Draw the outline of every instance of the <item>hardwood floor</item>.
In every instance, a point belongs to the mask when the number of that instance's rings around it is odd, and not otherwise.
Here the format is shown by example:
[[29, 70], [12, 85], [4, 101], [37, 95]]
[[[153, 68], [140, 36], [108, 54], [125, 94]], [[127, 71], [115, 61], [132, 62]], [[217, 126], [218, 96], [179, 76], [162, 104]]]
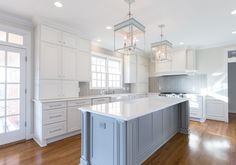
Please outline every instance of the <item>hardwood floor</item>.
[[[236, 165], [236, 115], [230, 115], [229, 124], [213, 121], [208, 121], [202, 124], [197, 122], [191, 122], [190, 128], [191, 132], [189, 136], [178, 134], [172, 138], [169, 142], [151, 156], [143, 165]], [[46, 148], [41, 148], [32, 140], [28, 141], [12, 146], [0, 149], [0, 165], [78, 165], [80, 156], [81, 148], [80, 142], [82, 137], [78, 136], [75, 136], [61, 141], [50, 144]]]

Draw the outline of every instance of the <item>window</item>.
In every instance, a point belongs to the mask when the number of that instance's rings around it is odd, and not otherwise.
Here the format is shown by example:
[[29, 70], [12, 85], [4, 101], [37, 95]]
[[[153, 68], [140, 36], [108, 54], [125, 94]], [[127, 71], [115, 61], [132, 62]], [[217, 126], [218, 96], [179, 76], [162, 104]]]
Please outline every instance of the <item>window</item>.
[[22, 35], [17, 34], [4, 31], [0, 31], [0, 42], [7, 42], [12, 44], [19, 45], [23, 46], [24, 44], [24, 36]]
[[121, 88], [122, 86], [122, 75], [121, 60], [119, 59], [109, 57], [99, 56], [92, 56], [91, 59], [91, 74], [92, 72], [91, 88], [98, 88], [96, 89], [105, 88]]

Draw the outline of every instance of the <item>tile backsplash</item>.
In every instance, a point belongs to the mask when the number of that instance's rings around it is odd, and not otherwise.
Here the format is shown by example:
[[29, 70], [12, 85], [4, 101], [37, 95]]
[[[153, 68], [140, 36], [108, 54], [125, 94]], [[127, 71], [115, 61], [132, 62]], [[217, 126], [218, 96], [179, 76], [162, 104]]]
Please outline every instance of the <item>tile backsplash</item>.
[[207, 79], [206, 75], [202, 74], [197, 74], [195, 75], [181, 75], [171, 76], [153, 77], [149, 78], [149, 92], [175, 92], [194, 93], [201, 93], [201, 91], [205, 89], [207, 85]]
[[[79, 95], [82, 96], [98, 95], [100, 95], [102, 90], [98, 89], [90, 89], [90, 87], [89, 82], [79, 82], [80, 91]], [[130, 93], [130, 90], [131, 88], [129, 84], [125, 84], [124, 83], [123, 88], [119, 89], [116, 89], [112, 90], [114, 89], [109, 90], [109, 92], [113, 92], [114, 90], [114, 94], [129, 93]]]

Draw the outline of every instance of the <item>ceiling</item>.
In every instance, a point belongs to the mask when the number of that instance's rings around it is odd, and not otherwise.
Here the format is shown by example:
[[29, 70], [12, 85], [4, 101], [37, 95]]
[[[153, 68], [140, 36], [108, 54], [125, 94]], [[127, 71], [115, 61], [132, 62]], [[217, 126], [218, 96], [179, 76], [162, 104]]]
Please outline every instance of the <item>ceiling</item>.
[[[232, 35], [232, 31], [236, 31], [236, 15], [231, 15], [232, 10], [236, 9], [236, 0], [136, 0], [135, 4], [132, 5], [132, 10], [135, 18], [146, 26], [146, 49], [150, 49], [150, 43], [161, 40], [159, 36], [160, 31], [158, 27], [159, 24], [165, 24], [166, 28], [164, 30], [166, 40], [167, 39], [177, 46], [181, 42], [191, 46], [205, 46], [231, 42], [236, 41], [236, 35]], [[53, 5], [56, 0], [2, 0], [0, 3], [0, 9], [9, 12], [32, 19], [36, 16], [46, 17], [47, 18], [52, 19], [60, 23], [72, 26], [87, 34], [90, 39], [96, 41], [97, 39], [101, 39], [100, 45], [106, 48], [113, 49], [113, 30], [108, 30], [104, 28], [109, 25], [112, 26], [124, 20], [128, 11], [128, 5], [122, 0], [59, 0], [64, 4], [63, 8], [57, 8]]]

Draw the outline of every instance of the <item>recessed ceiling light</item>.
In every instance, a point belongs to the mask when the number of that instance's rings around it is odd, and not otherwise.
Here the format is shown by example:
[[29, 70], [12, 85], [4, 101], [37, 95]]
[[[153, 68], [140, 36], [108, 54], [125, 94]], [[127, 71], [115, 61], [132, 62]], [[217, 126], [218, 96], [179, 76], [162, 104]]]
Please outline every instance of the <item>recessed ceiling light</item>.
[[95, 41], [100, 42], [101, 42], [101, 39], [98, 39]]
[[184, 45], [184, 42], [180, 42], [179, 45]]
[[233, 10], [231, 13], [232, 15], [236, 15], [236, 10]]
[[57, 1], [58, 2], [54, 2], [54, 5], [59, 8], [63, 7], [63, 4], [61, 2]]
[[107, 30], [111, 30], [113, 28], [110, 26], [106, 26], [106, 28]]
[[233, 31], [232, 34], [236, 34], [236, 31]]

